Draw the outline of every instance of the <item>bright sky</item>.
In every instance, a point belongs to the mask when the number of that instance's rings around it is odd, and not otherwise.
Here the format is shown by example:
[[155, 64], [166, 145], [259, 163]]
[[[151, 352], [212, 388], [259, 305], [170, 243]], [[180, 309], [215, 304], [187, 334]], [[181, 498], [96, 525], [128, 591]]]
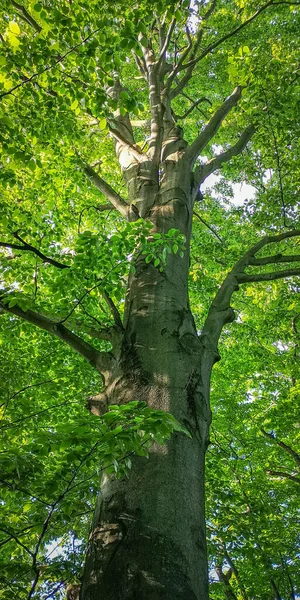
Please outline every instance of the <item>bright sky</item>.
[[[233, 190], [234, 196], [231, 200], [236, 206], [240, 206], [244, 204], [245, 200], [248, 200], [253, 198], [255, 194], [256, 190], [253, 186], [245, 183], [232, 183], [231, 185]], [[205, 181], [201, 186], [201, 191], [203, 192], [209, 188], [212, 188], [220, 181], [221, 177], [220, 175], [211, 174]]]

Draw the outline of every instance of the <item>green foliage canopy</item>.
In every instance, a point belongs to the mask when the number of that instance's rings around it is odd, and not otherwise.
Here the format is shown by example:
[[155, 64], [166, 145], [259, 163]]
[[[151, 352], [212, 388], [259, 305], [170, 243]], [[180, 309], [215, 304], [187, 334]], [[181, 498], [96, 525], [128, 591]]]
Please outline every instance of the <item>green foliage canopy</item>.
[[[185, 241], [178, 230], [152, 236], [148, 220], [125, 221], [87, 175], [88, 165], [127, 201], [126, 191], [114, 149], [114, 116], [130, 114], [134, 127], [138, 153], [149, 143], [149, 93], [139, 69], [149, 36], [157, 52], [157, 19], [174, 26], [170, 57], [179, 59], [189, 39], [195, 39], [198, 22], [207, 19], [200, 45], [202, 57], [183, 93], [175, 96], [172, 108], [190, 143], [236, 85], [245, 86], [241, 102], [227, 117], [201, 159], [203, 164], [234, 144], [240, 133], [252, 122], [257, 130], [245, 152], [224, 165], [215, 185], [195, 207], [189, 284], [191, 308], [200, 331], [211, 303], [227, 272], [250, 246], [263, 236], [295, 228], [298, 217], [299, 145], [299, 2], [268, 2], [258, 8], [256, 1], [234, 0], [168, 3], [143, 1], [130, 6], [109, 2], [100, 7], [94, 0], [1, 2], [0, 105], [1, 170], [0, 175], [1, 320], [1, 487], [2, 491], [0, 599], [61, 598], [65, 584], [77, 581], [83, 561], [84, 547], [101, 470], [112, 469], [122, 475], [130, 466], [131, 453], [146, 454], [150, 439], [162, 443], [178, 425], [168, 414], [156, 413], [139, 403], [113, 408], [100, 420], [86, 411], [86, 399], [101, 390], [102, 376], [82, 356], [91, 346], [99, 352], [111, 351], [111, 338], [105, 335], [123, 312], [127, 282], [137, 248], [158, 268], [163, 269], [170, 253], [183, 253]], [[299, 396], [299, 285], [296, 278], [244, 285], [234, 299], [237, 321], [224, 330], [220, 346], [222, 360], [215, 370], [212, 386], [213, 424], [207, 462], [207, 517], [213, 600], [225, 598], [295, 598], [300, 589], [295, 529], [299, 460], [296, 445], [299, 423], [296, 407]], [[243, 204], [233, 201], [233, 184], [252, 184], [254, 192]], [[297, 256], [297, 242], [291, 238], [275, 245], [278, 256]], [[63, 343], [65, 327], [83, 342], [81, 355]], [[31, 310], [46, 318], [44, 331], [19, 316]], [[49, 322], [59, 325], [62, 339], [49, 336]], [[118, 77], [123, 87], [117, 98], [109, 91]], [[271, 269], [262, 263], [259, 267], [261, 275]], [[259, 258], [267, 257], [270, 251], [265, 249]], [[183, 80], [178, 76], [173, 89]]]

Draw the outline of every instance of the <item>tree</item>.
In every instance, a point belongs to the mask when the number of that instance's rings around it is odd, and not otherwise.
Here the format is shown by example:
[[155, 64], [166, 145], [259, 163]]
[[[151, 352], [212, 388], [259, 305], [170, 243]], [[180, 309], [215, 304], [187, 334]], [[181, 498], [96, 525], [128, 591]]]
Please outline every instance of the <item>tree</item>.
[[[279, 566], [284, 582], [280, 592], [275, 561], [267, 555], [269, 536], [261, 539], [259, 510], [249, 497], [250, 480], [240, 483], [240, 470], [224, 463], [224, 420], [209, 439], [211, 371], [220, 358], [219, 340], [246, 338], [234, 361], [246, 362], [252, 334], [244, 335], [245, 313], [261, 321], [263, 308], [273, 322], [276, 303], [284, 303], [283, 340], [261, 323], [262, 340], [269, 337], [285, 347], [289, 309], [294, 323], [293, 335], [298, 336], [296, 302], [289, 297], [296, 292], [299, 268], [296, 185], [297, 163], [298, 3], [271, 1], [259, 5], [251, 1], [143, 2], [127, 7], [121, 2], [99, 8], [98, 2], [4, 2], [1, 63], [2, 231], [0, 243], [2, 254], [1, 324], [6, 345], [5, 374], [10, 389], [3, 402], [4, 431], [11, 443], [9, 455], [4, 454], [5, 513], [16, 515], [18, 503], [27, 497], [21, 517], [1, 526], [3, 546], [18, 558], [12, 575], [5, 563], [4, 596], [58, 598], [67, 583], [67, 594], [84, 600], [121, 598], [207, 600], [208, 578], [204, 505], [204, 459], [210, 441], [213, 449], [209, 481], [223, 464], [236, 504], [248, 509], [255, 562], [264, 574], [261, 597], [295, 597], [294, 537]], [[210, 494], [208, 525], [212, 566], [219, 579], [215, 593], [231, 598], [258, 595], [251, 587], [251, 560], [248, 572], [238, 565], [243, 519], [237, 519], [232, 540], [227, 525], [230, 509], [219, 481], [218, 501]], [[266, 472], [258, 469], [257, 486], [272, 477], [291, 486], [300, 481], [290, 462], [300, 457], [284, 430], [274, 431], [263, 422], [257, 404], [253, 420], [260, 424], [260, 446], [255, 452], [256, 465], [263, 455], [284, 451], [284, 459]], [[99, 471], [105, 470], [90, 532], [80, 591], [73, 584], [80, 565], [79, 545], [92, 507]], [[229, 206], [230, 182], [250, 182], [258, 192], [242, 207]], [[229, 395], [236, 367], [228, 361], [217, 387]], [[65, 534], [70, 546], [63, 559], [49, 561], [51, 540], [63, 543]], [[221, 172], [218, 182], [219, 198], [201, 191], [208, 176]], [[228, 455], [244, 453], [237, 422]], [[253, 380], [267, 368], [261, 357], [250, 357]], [[252, 402], [260, 385], [252, 380], [246, 389]], [[265, 385], [269, 397], [282, 388], [282, 371], [273, 389]], [[90, 417], [75, 397], [89, 396]], [[225, 404], [234, 424], [236, 404]], [[242, 428], [254, 415], [245, 407]], [[283, 504], [275, 483], [275, 505]], [[294, 515], [294, 490], [288, 513]], [[239, 307], [253, 299], [250, 309]], [[297, 390], [296, 376], [288, 374]], [[272, 500], [268, 512], [274, 514]]]

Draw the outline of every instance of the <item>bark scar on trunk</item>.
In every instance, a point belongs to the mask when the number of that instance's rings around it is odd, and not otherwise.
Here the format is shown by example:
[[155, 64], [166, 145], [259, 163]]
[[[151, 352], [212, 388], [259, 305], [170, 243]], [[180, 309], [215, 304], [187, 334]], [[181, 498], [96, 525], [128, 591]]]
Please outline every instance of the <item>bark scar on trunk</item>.
[[123, 538], [123, 533], [120, 528], [120, 526], [116, 523], [105, 523], [100, 527], [96, 527], [91, 533], [89, 537], [89, 541], [100, 540], [103, 542], [103, 546], [114, 543], [114, 542], [119, 541]]

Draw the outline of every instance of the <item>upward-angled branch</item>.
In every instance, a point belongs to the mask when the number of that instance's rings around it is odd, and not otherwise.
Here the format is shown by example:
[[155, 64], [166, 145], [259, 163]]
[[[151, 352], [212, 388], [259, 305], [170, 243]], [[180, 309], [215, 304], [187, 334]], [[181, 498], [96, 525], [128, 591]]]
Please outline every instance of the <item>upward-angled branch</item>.
[[273, 243], [277, 243], [286, 239], [300, 236], [300, 229], [293, 229], [288, 231], [287, 231], [280, 234], [268, 236], [264, 236], [259, 242], [249, 249], [248, 254], [250, 258], [257, 254], [257, 252], [267, 245]]
[[176, 97], [184, 88], [187, 84], [192, 75], [193, 66], [187, 68], [185, 74], [181, 80], [175, 88], [171, 89], [172, 84], [176, 77], [183, 67], [183, 64], [186, 58], [190, 55], [191, 61], [196, 55], [202, 39], [203, 33], [202, 27], [200, 27], [197, 33], [195, 41], [192, 39], [189, 28], [186, 26], [186, 32], [188, 43], [186, 47], [179, 58], [179, 59], [173, 70], [172, 70], [167, 79], [165, 89], [167, 93], [170, 93], [170, 98], [172, 99]]
[[108, 293], [104, 290], [102, 290], [101, 293], [103, 297], [110, 309], [116, 326], [121, 330], [123, 330], [123, 326], [119, 311], [111, 298]]
[[228, 552], [224, 541], [222, 539], [222, 544], [223, 548], [224, 556], [232, 571], [238, 583], [242, 597], [243, 600], [249, 600], [248, 597], [246, 590], [240, 576], [239, 572], [237, 568], [233, 562]]
[[197, 167], [195, 171], [195, 178], [199, 184], [203, 182], [210, 174], [217, 170], [221, 168], [222, 165], [230, 160], [235, 156], [238, 156], [245, 148], [252, 136], [255, 132], [255, 128], [253, 124], [251, 124], [243, 131], [238, 141], [226, 151], [218, 155], [209, 161], [204, 165]]
[[132, 52], [132, 53], [137, 66], [140, 73], [143, 78], [147, 80], [147, 69], [144, 57], [143, 56], [139, 57], [133, 49]]
[[[185, 87], [187, 85], [193, 74], [195, 66], [204, 58], [227, 40], [234, 36], [253, 21], [265, 10], [270, 6], [275, 4], [272, 0], [270, 0], [254, 13], [251, 17], [211, 44], [210, 44], [199, 54], [197, 54], [203, 35], [203, 27], [199, 28], [195, 44], [189, 44], [183, 54], [177, 65], [170, 74], [167, 81], [167, 85], [169, 90], [175, 78], [181, 71], [185, 71], [184, 75], [175, 88], [171, 88], [170, 95], [171, 99], [175, 98]], [[212, 2], [212, 5], [204, 16], [203, 20], [208, 20], [215, 7], [216, 3]], [[183, 61], [189, 56], [188, 62]]]
[[269, 244], [279, 242], [294, 237], [300, 236], [300, 230], [298, 229], [271, 236], [266, 236], [249, 249], [234, 266], [225, 279], [217, 293], [210, 307], [209, 312], [202, 331], [202, 338], [208, 340], [211, 349], [216, 355], [218, 341], [223, 327], [225, 324], [234, 320], [235, 316], [234, 312], [230, 305], [232, 294], [239, 289], [239, 284], [249, 282], [269, 281], [287, 277], [300, 275], [300, 268], [275, 271], [271, 273], [245, 274], [245, 270], [251, 263], [256, 254], [264, 247]]
[[170, 25], [165, 37], [164, 42], [161, 49], [159, 58], [157, 62], [157, 68], [160, 69], [160, 68], [163, 63], [165, 59], [166, 53], [168, 49], [171, 39], [176, 23], [176, 19], [174, 16], [173, 18]]
[[210, 104], [210, 106], [212, 105], [211, 101], [207, 98], [205, 97], [201, 97], [192, 103], [192, 104], [183, 115], [173, 115], [177, 118], [175, 119], [180, 119], [184, 120], [194, 109], [198, 107], [198, 105], [204, 102], [206, 102]]
[[224, 102], [221, 106], [214, 114], [199, 135], [187, 150], [186, 153], [187, 157], [193, 165], [195, 161], [200, 153], [214, 136], [218, 130], [227, 115], [240, 99], [242, 94], [242, 86], [237, 86], [233, 92]]
[[132, 221], [137, 220], [139, 217], [136, 207], [127, 204], [125, 200], [101, 177], [87, 164], [84, 168], [85, 173], [89, 179], [106, 197], [112, 204], [121, 214], [126, 220]]
[[269, 264], [277, 263], [281, 263], [300, 262], [300, 255], [290, 255], [276, 254], [278, 255], [264, 257], [260, 258], [252, 257], [249, 261], [249, 265], [258, 266], [263, 266]]
[[142, 151], [138, 146], [131, 143], [116, 129], [114, 127], [108, 126], [108, 128], [111, 134], [116, 140], [122, 144], [122, 145], [127, 147], [129, 152], [139, 161], [140, 161], [142, 156], [144, 156]]
[[2, 301], [0, 299], [0, 310], [13, 314], [18, 317], [57, 337], [63, 341], [86, 359], [94, 368], [105, 376], [111, 369], [113, 358], [111, 353], [101, 352], [66, 328], [63, 324], [57, 323], [42, 315], [31, 310], [24, 310], [17, 305], [10, 307]]
[[251, 274], [237, 273], [237, 279], [238, 283], [248, 283], [255, 282], [270, 281], [300, 275], [300, 268], [296, 268], [292, 269], [288, 269], [275, 272], [262, 273], [258, 274]]
[[217, 564], [215, 567], [216, 572], [218, 576], [220, 582], [223, 583], [225, 589], [224, 590], [225, 595], [228, 600], [238, 600], [231, 586], [230, 582], [230, 578], [232, 574], [232, 572], [231, 567], [227, 573], [224, 573], [223, 569], [221, 564]]
[[237, 27], [233, 29], [229, 32], [208, 46], [197, 56], [181, 66], [180, 71], [186, 69], [193, 67], [206, 56], [218, 47], [224, 42], [229, 39], [235, 35], [244, 28], [248, 26], [254, 20], [265, 10], [270, 6], [275, 4], [273, 0], [270, 0], [260, 8], [250, 17]]

